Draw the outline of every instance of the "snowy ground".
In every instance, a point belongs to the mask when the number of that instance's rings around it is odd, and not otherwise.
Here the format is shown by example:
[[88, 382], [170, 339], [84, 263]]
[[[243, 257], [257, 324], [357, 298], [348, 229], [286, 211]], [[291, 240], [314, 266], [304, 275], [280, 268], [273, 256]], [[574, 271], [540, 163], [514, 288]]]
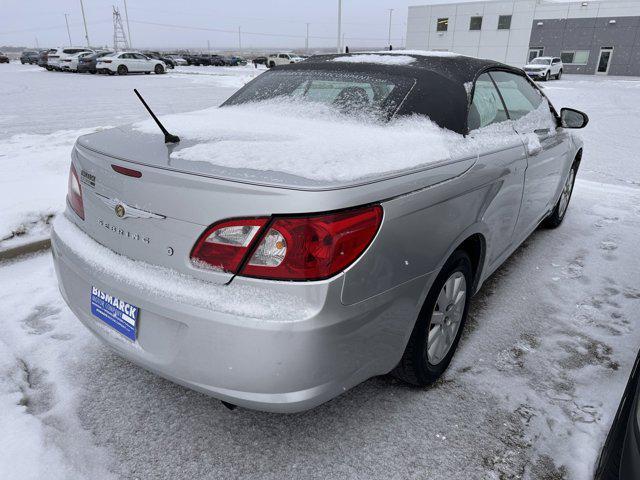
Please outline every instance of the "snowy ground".
[[[29, 241], [38, 236], [47, 234], [51, 216], [63, 209], [71, 148], [78, 136], [101, 128], [128, 123], [148, 118], [148, 114], [133, 93], [133, 88], [137, 88], [157, 114], [178, 113], [220, 104], [238, 88], [263, 71], [252, 67], [179, 67], [165, 75], [141, 75], [113, 76], [48, 72], [40, 67], [11, 63], [0, 69], [0, 163], [3, 174], [0, 181], [0, 249]], [[24, 185], [29, 185], [28, 196], [24, 192]]]
[[[456, 357], [442, 381], [428, 390], [410, 388], [389, 377], [374, 378], [310, 412], [286, 416], [242, 410], [229, 412], [218, 401], [167, 382], [115, 356], [84, 330], [60, 299], [49, 253], [0, 265], [0, 440], [0, 478], [297, 478], [588, 479], [613, 416], [640, 342], [640, 333], [635, 327], [640, 306], [640, 260], [636, 247], [640, 223], [640, 169], [634, 155], [640, 149], [635, 112], [640, 108], [640, 82], [636, 79], [608, 79], [564, 76], [562, 81], [547, 84], [546, 92], [557, 106], [575, 106], [589, 112], [592, 124], [584, 131], [585, 151], [580, 177], [564, 225], [557, 230], [536, 232], [492, 278], [473, 300], [470, 320]], [[0, 113], [0, 159], [4, 171], [32, 173], [49, 165], [65, 191], [71, 133], [53, 133], [144, 119], [144, 112], [119, 104], [83, 125], [81, 112], [49, 116], [48, 122], [33, 121], [33, 129], [14, 130], [14, 122]], [[176, 104], [200, 107], [220, 101], [231, 89], [204, 75], [176, 73], [165, 76], [124, 77], [122, 92], [134, 87], [137, 79], [161, 112], [178, 111]], [[12, 64], [16, 76], [46, 85], [48, 74]], [[168, 101], [156, 81], [176, 83], [175, 97]], [[57, 135], [61, 138], [51, 161], [47, 161], [47, 146]], [[16, 183], [14, 209], [27, 200]], [[101, 96], [106, 104], [109, 93], [92, 91], [88, 96]], [[37, 108], [25, 94], [26, 110]], [[62, 82], [80, 76], [58, 74]], [[8, 79], [0, 76], [0, 96]], [[126, 117], [111, 121], [118, 112]], [[15, 137], [35, 133], [40, 137]], [[22, 151], [34, 143], [30, 154]]]

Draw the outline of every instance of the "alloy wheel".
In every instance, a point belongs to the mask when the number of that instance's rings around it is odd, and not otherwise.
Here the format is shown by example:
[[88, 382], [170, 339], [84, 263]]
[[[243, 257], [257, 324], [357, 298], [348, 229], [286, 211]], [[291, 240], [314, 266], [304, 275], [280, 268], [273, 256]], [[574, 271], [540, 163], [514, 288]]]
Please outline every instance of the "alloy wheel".
[[447, 356], [456, 338], [465, 310], [467, 286], [464, 274], [459, 271], [455, 271], [449, 277], [444, 284], [439, 294], [431, 316], [427, 341], [427, 357], [430, 364], [437, 365]]
[[571, 195], [575, 180], [575, 170], [572, 168], [569, 174], [562, 191], [558, 208], [558, 214], [561, 219], [566, 211]]

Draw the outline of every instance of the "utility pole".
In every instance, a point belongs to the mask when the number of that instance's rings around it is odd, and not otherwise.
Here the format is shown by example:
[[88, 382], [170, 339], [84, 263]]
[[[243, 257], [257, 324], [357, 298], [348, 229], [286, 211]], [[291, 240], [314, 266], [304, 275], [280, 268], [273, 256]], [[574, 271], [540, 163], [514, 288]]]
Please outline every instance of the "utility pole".
[[72, 44], [69, 27], [68, 20], [68, 14], [65, 13], [64, 15], [65, 17], [66, 26], [68, 34], [69, 41], [69, 45], [72, 46]]
[[342, 0], [338, 0], [338, 18], [337, 39], [337, 53], [341, 53], [342, 49], [342, 43], [341, 45], [342, 37], [341, 29], [342, 9]]
[[83, 4], [83, 0], [80, 0], [81, 10], [83, 18], [85, 32], [85, 36], [87, 44], [87, 47], [90, 47], [90, 43], [89, 39], [87, 26], [84, 8]]
[[39, 44], [38, 39], [39, 38], [35, 37], [35, 41], [36, 49], [39, 49]]
[[391, 45], [392, 45], [391, 41], [392, 23], [392, 14], [394, 9], [388, 9], [389, 11], [389, 20], [388, 37], [388, 41], [389, 49], [391, 49]]
[[239, 52], [241, 55], [242, 51], [242, 41], [241, 26], [239, 26], [238, 29], [238, 38]]
[[309, 50], [309, 29], [310, 23], [306, 23], [306, 32], [305, 49], [305, 53], [308, 54]]
[[207, 51], [210, 56], [211, 53], [210, 42], [211, 41], [207, 40]]
[[129, 48], [133, 48], [132, 43], [130, 31], [130, 27], [128, 15], [127, 4], [126, 0], [124, 0], [125, 16], [125, 18], [127, 26], [127, 37], [128, 35]]

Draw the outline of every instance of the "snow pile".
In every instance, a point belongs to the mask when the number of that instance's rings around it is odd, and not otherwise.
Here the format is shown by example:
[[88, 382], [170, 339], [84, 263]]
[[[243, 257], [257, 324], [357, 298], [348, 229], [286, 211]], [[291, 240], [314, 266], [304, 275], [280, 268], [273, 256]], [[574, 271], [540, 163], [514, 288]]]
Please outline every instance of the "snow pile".
[[111, 277], [121, 284], [130, 286], [146, 294], [224, 313], [265, 321], [290, 322], [306, 318], [314, 312], [311, 306], [300, 298], [276, 292], [272, 289], [265, 289], [233, 283], [229, 285], [217, 285], [188, 276], [167, 268], [152, 265], [120, 255], [94, 241], [63, 215], [55, 219], [53, 228], [61, 243], [86, 262], [99, 274]]
[[89, 128], [78, 130], [62, 130], [48, 135], [34, 134], [18, 134], [0, 142], [0, 166], [2, 170], [0, 181], [0, 242], [38, 232], [47, 234], [50, 218], [64, 208], [66, 195], [71, 150], [78, 136], [96, 132], [102, 128]]
[[391, 55], [369, 54], [359, 54], [357, 55], [337, 57], [331, 59], [336, 62], [351, 63], [369, 63], [387, 65], [408, 65], [416, 61], [415, 57], [404, 55]]
[[[176, 132], [181, 138], [199, 141], [197, 145], [176, 149], [171, 157], [198, 162], [208, 162], [219, 166], [281, 172], [315, 180], [336, 181], [348, 181], [421, 166], [451, 158], [454, 146], [464, 141], [462, 136], [441, 128], [426, 117], [404, 117], [385, 123], [363, 118], [350, 118], [327, 106], [302, 102], [270, 101], [229, 107], [208, 109], [163, 117], [162, 120], [168, 130]], [[134, 130], [158, 135], [157, 126], [150, 120], [133, 125]]]

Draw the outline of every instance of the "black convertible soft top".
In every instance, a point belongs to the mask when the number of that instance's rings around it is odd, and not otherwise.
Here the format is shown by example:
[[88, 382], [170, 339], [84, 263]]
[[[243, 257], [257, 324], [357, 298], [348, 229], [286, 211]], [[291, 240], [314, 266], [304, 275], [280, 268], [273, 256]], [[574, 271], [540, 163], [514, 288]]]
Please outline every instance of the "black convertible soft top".
[[[455, 55], [435, 52], [431, 55], [427, 52], [419, 53], [399, 50], [394, 53], [386, 52], [321, 55], [313, 56], [303, 62], [277, 67], [275, 69], [343, 71], [354, 73], [379, 73], [414, 78], [416, 83], [398, 111], [398, 115], [420, 114], [425, 115], [442, 127], [464, 135], [468, 133], [467, 118], [474, 84], [479, 75], [488, 70], [502, 70], [525, 76], [524, 71], [499, 62], [460, 55]], [[338, 57], [355, 57], [364, 55], [387, 56], [406, 55], [416, 59], [408, 65], [387, 64], [383, 61], [368, 63], [334, 61]]]

